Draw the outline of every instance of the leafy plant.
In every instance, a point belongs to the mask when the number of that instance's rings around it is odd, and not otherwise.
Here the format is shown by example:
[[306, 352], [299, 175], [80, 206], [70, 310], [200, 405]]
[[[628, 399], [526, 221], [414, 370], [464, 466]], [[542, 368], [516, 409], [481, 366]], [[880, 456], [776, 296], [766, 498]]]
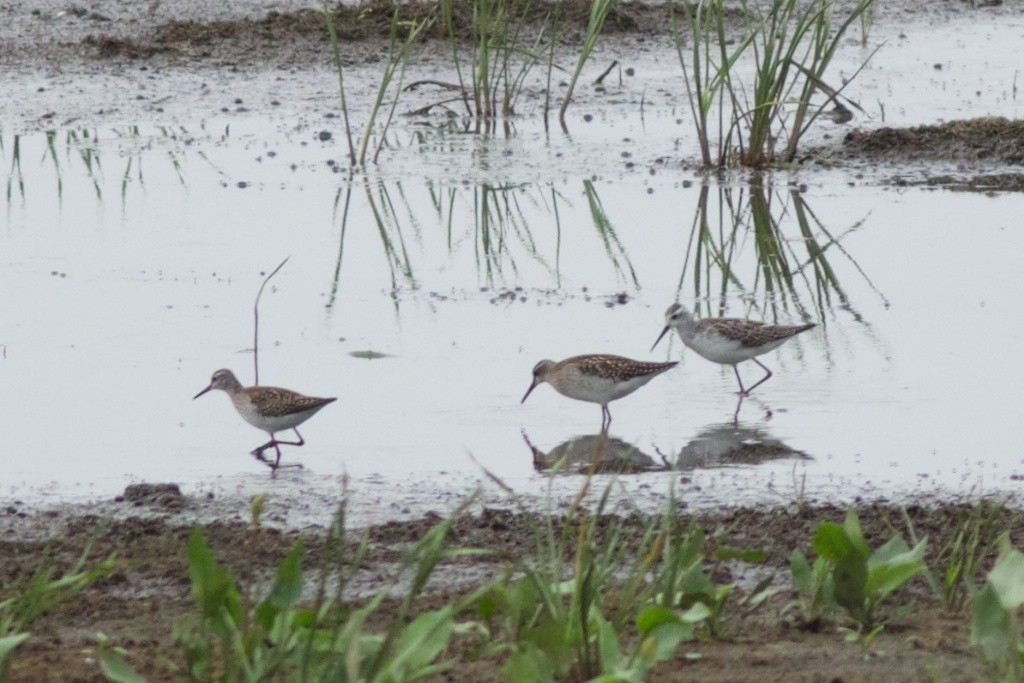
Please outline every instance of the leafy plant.
[[[802, 624], [811, 625], [816, 624], [820, 618], [835, 611], [838, 607], [835, 599], [834, 582], [829, 562], [823, 557], [817, 557], [812, 565], [799, 549], [794, 549], [790, 556], [790, 569], [792, 583], [797, 592], [798, 598], [794, 605], [798, 607]], [[784, 613], [789, 611], [791, 605], [787, 605]]]
[[976, 583], [986, 558], [997, 549], [1000, 538], [996, 530], [998, 520], [1004, 508], [1001, 504], [984, 500], [965, 509], [957, 510], [955, 522], [956, 533], [951, 541], [940, 550], [935, 561], [937, 589], [945, 607], [952, 611], [960, 611], [977, 591]]
[[973, 600], [971, 638], [973, 644], [979, 647], [985, 660], [995, 673], [1002, 675], [1006, 681], [1018, 681], [1024, 678], [1024, 638], [1022, 638], [1019, 611], [1024, 602], [1024, 554], [1012, 547], [1006, 535], [1000, 541], [1000, 553], [996, 563], [986, 578], [984, 585]]
[[656, 592], [654, 599], [658, 605], [682, 609], [705, 628], [711, 638], [721, 638], [729, 632], [730, 621], [755, 609], [779, 590], [768, 587], [774, 577], [770, 575], [763, 579], [750, 591], [734, 600], [740, 610], [727, 615], [725, 607], [737, 588], [735, 583], [717, 584], [712, 578], [721, 563], [728, 561], [740, 561], [758, 565], [766, 560], [764, 552], [757, 550], [744, 550], [727, 547], [716, 548], [712, 554], [712, 562], [707, 562], [704, 555], [705, 533], [702, 528], [693, 527], [684, 534], [670, 532], [666, 535], [661, 561], [652, 567], [653, 582]]
[[927, 542], [925, 537], [911, 549], [903, 538], [897, 535], [872, 552], [863, 535], [855, 510], [850, 508], [843, 526], [833, 522], [820, 522], [814, 536], [813, 546], [818, 555], [829, 564], [831, 588], [836, 604], [845, 609], [861, 628], [871, 629], [878, 624], [877, 608], [883, 600], [925, 570], [923, 556]]
[[[717, 585], [710, 577], [722, 562], [737, 560], [760, 563], [765, 554], [722, 547], [714, 552], [712, 564], [703, 562], [704, 531], [696, 528], [681, 533], [677, 528], [675, 498], [670, 495], [662, 516], [646, 519], [637, 542], [627, 542], [626, 519], [606, 512], [614, 479], [604, 490], [588, 513], [580, 507], [595, 480], [592, 468], [564, 517], [549, 513], [535, 525], [536, 550], [532, 559], [518, 561], [505, 578], [479, 599], [477, 609], [490, 634], [490, 652], [509, 652], [501, 677], [507, 681], [593, 680], [604, 681], [641, 681], [656, 662], [672, 657], [679, 644], [703, 635], [722, 636], [732, 616], [724, 608], [729, 602], [746, 611], [755, 609], [775, 591], [768, 588], [770, 577], [749, 593], [730, 601], [736, 585]], [[622, 646], [622, 634], [634, 627], [637, 635], [629, 649]], [[492, 476], [497, 483], [512, 493], [504, 483]]]
[[[515, 580], [511, 568], [506, 578], [482, 596], [476, 606], [490, 637], [490, 651], [509, 653], [501, 675], [507, 681], [591, 680], [640, 680], [657, 659], [669, 657], [682, 637], [686, 635], [685, 617], [642, 612], [652, 594], [643, 578], [658, 555], [657, 523], [648, 524], [638, 545], [642, 562], [630, 562], [636, 549], [626, 546], [624, 518], [606, 515], [612, 484], [603, 491], [589, 513], [581, 507], [594, 481], [593, 467], [563, 517], [550, 512], [534, 524], [535, 556], [515, 562]], [[636, 622], [640, 635], [630, 652], [623, 651], [619, 635], [628, 622]], [[625, 588], [616, 592], [617, 600], [610, 597], [625, 575]], [[514, 492], [498, 478], [490, 475], [493, 480], [514, 496]]]
[[115, 569], [115, 559], [112, 555], [92, 567], [84, 568], [91, 547], [87, 547], [70, 570], [55, 578], [57, 567], [51, 562], [52, 558], [45, 558], [29, 573], [23, 574], [4, 590], [5, 597], [0, 602], [0, 682], [8, 678], [14, 650], [30, 636], [28, 629], [34, 621], [61, 603], [70, 599], [96, 580], [110, 575]]
[[[413, 680], [438, 673], [451, 663], [437, 660], [447, 647], [455, 628], [454, 615], [479, 596], [475, 592], [461, 602], [413, 616], [414, 605], [441, 558], [475, 551], [445, 549], [451, 526], [470, 502], [426, 532], [410, 550], [402, 566], [411, 573], [408, 590], [382, 634], [366, 630], [366, 623], [390, 592], [384, 590], [358, 610], [349, 610], [343, 598], [348, 569], [341, 557], [347, 551], [344, 544], [344, 504], [340, 510], [324, 558], [337, 554], [335, 565], [326, 564], [315, 598], [308, 607], [301, 604], [304, 586], [301, 564], [301, 546], [297, 543], [279, 564], [268, 593], [253, 604], [244, 598], [230, 574], [217, 561], [198, 528], [191, 533], [187, 546], [192, 592], [198, 613], [176, 623], [173, 638], [185, 657], [184, 675], [195, 681], [253, 681], [279, 679], [353, 681], [383, 683]], [[133, 683], [141, 678], [122, 658], [122, 652], [101, 640], [101, 667], [110, 680]], [[338, 584], [336, 595], [328, 599], [326, 590], [327, 570], [332, 569]], [[354, 555], [354, 567], [362, 560], [366, 547], [365, 543]]]

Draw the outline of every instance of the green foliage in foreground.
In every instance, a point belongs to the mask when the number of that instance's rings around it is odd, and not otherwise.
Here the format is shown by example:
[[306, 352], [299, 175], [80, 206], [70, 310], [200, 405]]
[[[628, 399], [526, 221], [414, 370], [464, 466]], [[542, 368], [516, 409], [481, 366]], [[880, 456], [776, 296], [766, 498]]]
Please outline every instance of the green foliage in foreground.
[[819, 556], [812, 566], [799, 550], [793, 550], [790, 561], [794, 587], [799, 591], [801, 610], [805, 619], [809, 620], [838, 607], [844, 608], [860, 628], [872, 629], [879, 624], [877, 608], [883, 600], [926, 569], [923, 558], [928, 539], [924, 538], [911, 549], [902, 537], [897, 535], [872, 552], [863, 535], [855, 510], [850, 508], [843, 525], [827, 521], [819, 524], [814, 535], [813, 546]]
[[1000, 515], [1005, 508], [1001, 503], [984, 500], [957, 513], [954, 518], [957, 532], [952, 541], [940, 550], [937, 562], [937, 587], [945, 607], [954, 612], [959, 612], [976, 593], [976, 582], [980, 576], [983, 562], [997, 551], [1000, 538], [997, 528]]
[[[173, 639], [184, 655], [185, 665], [179, 673], [194, 681], [228, 682], [269, 680], [386, 682], [415, 680], [443, 671], [451, 662], [435, 660], [445, 651], [455, 630], [454, 615], [462, 608], [458, 603], [407, 618], [439, 560], [472, 551], [451, 551], [444, 548], [453, 522], [461, 511], [432, 527], [410, 550], [404, 565], [405, 575], [411, 575], [408, 591], [383, 634], [369, 631], [365, 624], [389, 594], [385, 589], [359, 610], [350, 610], [342, 599], [346, 562], [331, 566], [340, 587], [333, 598], [326, 598], [326, 573], [321, 579], [318, 595], [309, 608], [302, 605], [304, 583], [301, 565], [301, 546], [297, 543], [278, 566], [268, 592], [254, 603], [244, 598], [231, 575], [217, 561], [199, 529], [192, 531], [187, 548], [192, 593], [198, 613], [176, 624]], [[124, 652], [100, 642], [100, 666], [109, 680], [121, 683], [137, 683], [144, 679], [123, 659]], [[351, 566], [357, 566], [365, 549], [364, 545]], [[343, 528], [343, 520], [331, 532]]]
[[1024, 639], [1022, 635], [1019, 612], [1024, 602], [1024, 554], [1010, 546], [1009, 539], [1005, 535], [1000, 542], [1001, 548], [998, 560], [988, 575], [983, 586], [973, 600], [971, 638], [974, 645], [979, 647], [993, 674], [1009, 681], [1019, 681], [1024, 679]]
[[[592, 481], [589, 476], [564, 517], [549, 514], [534, 527], [536, 550], [533, 556], [518, 560], [506, 580], [495, 585], [478, 603], [478, 613], [485, 623], [491, 653], [509, 653], [502, 671], [503, 681], [554, 681], [559, 680], [642, 681], [656, 663], [673, 658], [682, 642], [723, 635], [728, 621], [724, 608], [736, 585], [717, 583], [711, 578], [718, 563], [728, 561], [763, 562], [764, 552], [718, 548], [712, 564], [705, 561], [705, 534], [701, 528], [678, 529], [675, 499], [671, 495], [661, 516], [647, 521], [638, 538], [626, 533], [627, 520], [615, 515], [605, 515], [612, 486], [607, 487], [590, 513], [579, 506]], [[746, 611], [757, 608], [773, 593], [769, 577], [735, 603]]]
[[[495, 662], [504, 681], [644, 681], [658, 663], [674, 658], [685, 642], [734, 636], [739, 619], [777, 592], [768, 576], [746, 592], [716, 581], [725, 563], [763, 563], [766, 553], [718, 545], [730, 530], [709, 538], [699, 526], [681, 527], [673, 498], [660, 516], [638, 520], [608, 512], [610, 485], [589, 510], [582, 506], [594, 478], [589, 476], [566, 513], [533, 517], [536, 550], [525, 557], [508, 558], [504, 576], [434, 610], [418, 610], [425, 586], [441, 561], [486, 551], [448, 548], [452, 527], [473, 498], [410, 545], [399, 571], [404, 591], [384, 590], [357, 610], [344, 599], [345, 586], [366, 555], [367, 541], [355, 550], [344, 542], [344, 505], [326, 540], [319, 582], [304, 580], [301, 546], [295, 545], [279, 564], [268, 587], [256, 594], [242, 590], [196, 528], [187, 542], [188, 568], [196, 610], [174, 626], [173, 638], [184, 664], [171, 666], [177, 675], [195, 681], [341, 681], [387, 683], [431, 678], [457, 663], [451, 648], [454, 638], [463, 659]], [[917, 541], [911, 526], [912, 547], [898, 534], [874, 550], [868, 546], [853, 508], [843, 523], [821, 522], [811, 543], [818, 555], [812, 564], [797, 550], [789, 556], [793, 580], [805, 621], [844, 611], [858, 626], [846, 636], [866, 647], [882, 629], [879, 605], [919, 574], [928, 574], [923, 559], [927, 538]], [[1005, 533], [999, 542], [999, 558], [980, 589], [973, 588], [971, 637], [995, 677], [1024, 681], [1024, 639], [1019, 612], [1024, 603], [1024, 554], [1012, 548]], [[43, 567], [19, 580], [0, 603], [0, 682], [7, 679], [12, 654], [26, 638], [30, 622], [114, 568], [113, 558], [83, 571], [84, 556], [72, 570], [54, 579], [56, 569]], [[143, 683], [144, 679], [124, 660], [127, 653], [98, 635], [99, 666], [108, 680], [120, 683]], [[985, 558], [976, 549], [992, 545], [987, 521], [975, 535], [978, 520], [993, 519], [988, 508], [979, 508], [955, 532], [949, 548], [963, 547], [966, 538], [978, 535], [968, 565], [978, 566]], [[377, 613], [390, 594], [395, 596], [384, 621]], [[945, 566], [949, 553], [939, 552], [938, 566]], [[943, 598], [942, 586], [933, 581], [937, 597]]]
[[27, 630], [33, 622], [60, 603], [73, 597], [95, 580], [110, 575], [115, 567], [115, 560], [112, 555], [91, 568], [83, 569], [89, 550], [88, 546], [70, 571], [55, 578], [56, 567], [42, 560], [32, 572], [19, 577], [7, 591], [12, 596], [0, 601], [0, 683], [8, 679], [13, 654], [16, 648], [31, 635]]

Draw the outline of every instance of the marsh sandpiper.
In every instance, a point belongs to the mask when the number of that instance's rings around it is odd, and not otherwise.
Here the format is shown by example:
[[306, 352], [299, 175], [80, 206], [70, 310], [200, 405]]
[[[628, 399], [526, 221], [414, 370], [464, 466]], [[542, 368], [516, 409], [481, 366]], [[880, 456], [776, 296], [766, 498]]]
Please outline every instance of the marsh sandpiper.
[[[691, 312], [681, 304], [676, 303], [668, 308], [665, 315], [665, 325], [652, 350], [670, 330], [675, 329], [685, 345], [707, 360], [724, 365], [732, 365], [740, 388], [740, 396], [745, 396], [772, 376], [772, 372], [755, 357], [775, 349], [794, 336], [815, 327], [813, 323], [798, 325], [775, 325], [752, 320], [729, 318], [711, 318], [695, 319]], [[751, 387], [745, 389], [736, 365], [750, 359], [768, 373]]]
[[602, 408], [602, 431], [606, 430], [612, 420], [607, 403], [632, 393], [658, 375], [676, 366], [678, 362], [649, 362], [637, 361], [614, 355], [592, 354], [571, 357], [561, 361], [542, 360], [533, 368], [533, 381], [523, 398], [521, 404], [540, 383], [547, 382], [562, 395], [579, 400], [600, 404]]
[[[213, 373], [210, 384], [196, 395], [194, 399], [214, 389], [224, 390], [229, 396], [234, 406], [243, 419], [251, 425], [268, 433], [270, 441], [250, 452], [254, 457], [270, 467], [273, 474], [280, 466], [281, 453], [278, 445], [291, 445], [302, 446], [305, 442], [296, 428], [336, 398], [309, 397], [287, 389], [265, 386], [243, 387], [231, 370], [221, 369]], [[275, 437], [276, 432], [293, 429], [298, 437], [298, 442], [279, 441]], [[276, 450], [276, 459], [272, 462], [262, 454], [271, 447]], [[301, 467], [301, 463], [283, 466]]]

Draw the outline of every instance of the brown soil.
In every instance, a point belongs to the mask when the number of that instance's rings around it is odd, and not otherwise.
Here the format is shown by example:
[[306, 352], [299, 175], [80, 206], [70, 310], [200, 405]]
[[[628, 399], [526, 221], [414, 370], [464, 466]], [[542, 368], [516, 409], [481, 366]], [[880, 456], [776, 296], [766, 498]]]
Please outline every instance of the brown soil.
[[[95, 637], [100, 631], [128, 652], [127, 658], [150, 680], [180, 680], [173, 667], [182, 661], [170, 638], [174, 621], [193, 612], [184, 547], [191, 529], [175, 524], [175, 512], [120, 521], [69, 512], [56, 535], [45, 540], [0, 540], [0, 582], [9, 587], [42, 562], [66, 571], [85, 552], [92, 562], [116, 554], [116, 571], [32, 624], [32, 637], [19, 648], [12, 673], [14, 681], [102, 681], [94, 658]], [[802, 624], [786, 606], [795, 596], [787, 591], [733, 624], [727, 637], [684, 644], [674, 661], [660, 665], [650, 680], [687, 681], [804, 680], [808, 681], [919, 680], [969, 681], [981, 676], [981, 662], [969, 641], [969, 614], [945, 612], [921, 580], [915, 580], [888, 609], [886, 628], [865, 653], [857, 644], [847, 643], [833, 621]], [[435, 608], [480, 584], [483, 577], [497, 578], [509, 561], [529, 555], [536, 545], [531, 518], [504, 510], [486, 510], [456, 522], [449, 542], [454, 547], [491, 549], [494, 555], [448, 558], [438, 570], [446, 579], [431, 589], [418, 608]], [[811, 555], [809, 545], [815, 526], [822, 520], [842, 521], [845, 510], [821, 506], [792, 513], [781, 510], [737, 509], [714, 514], [680, 514], [680, 524], [700, 523], [708, 532], [708, 544], [764, 549], [779, 586], [788, 586], [788, 554], [796, 547]], [[240, 523], [211, 523], [201, 528], [216, 557], [237, 579], [245, 595], [265, 591], [267, 578], [294, 543], [301, 540], [308, 584], [324, 552], [324, 530], [286, 531], [265, 528], [251, 529]], [[436, 515], [413, 521], [389, 523], [364, 530], [370, 549], [353, 585], [356, 603], [391, 585], [402, 551], [438, 521]], [[968, 509], [961, 505], [908, 508], [916, 535], [929, 535], [930, 561], [951, 539]], [[472, 659], [473, 642], [456, 640], [449, 653], [459, 663], [438, 679], [454, 681], [495, 680], [502, 658]], [[859, 512], [865, 535], [874, 547], [906, 528], [900, 508], [879, 504], [862, 507]], [[1018, 547], [1024, 539], [1024, 515], [1004, 510], [996, 526], [1008, 530]], [[398, 604], [385, 601], [370, 627], [382, 628]], [[632, 517], [625, 524], [635, 541], [647, 520]], [[743, 580], [722, 566], [717, 581]], [[363, 532], [350, 534], [350, 553], [363, 539]], [[31, 515], [22, 521], [27, 528], [35, 524]]]
[[[56, 85], [34, 86], [34, 97], [20, 97], [10, 111], [47, 127], [89, 114], [124, 116], [123, 91], [109, 98], [111, 109], [62, 110], [68, 80], [131, 74], [143, 85], [175, 83], [162, 69], [180, 67], [204, 81], [213, 72], [226, 78], [213, 88], [250, 87], [245, 78], [254, 71], [279, 69], [288, 76], [331, 63], [322, 14], [306, 9], [279, 10], [260, 16], [219, 18], [194, 14], [231, 6], [212, 3], [129, 3], [98, 0], [85, 11], [62, 2], [0, 4], [0, 61], [26, 83], [49, 68]], [[43, 540], [12, 532], [0, 539], [0, 602], [17, 587], [19, 580], [42, 563], [66, 571], [87, 551], [91, 563], [116, 553], [116, 571], [32, 624], [32, 637], [18, 648], [12, 673], [13, 681], [103, 681], [95, 661], [95, 635], [102, 631], [150, 681], [182, 679], [172, 668], [182, 660], [171, 639], [173, 623], [193, 611], [184, 548], [191, 528], [177, 521], [175, 492], [160, 491], [159, 510], [142, 509], [137, 516], [120, 521], [70, 510], [55, 514], [61, 530]], [[735, 625], [727, 638], [687, 644], [673, 661], [660, 666], [650, 679], [672, 681], [804, 681], [919, 680], [972, 681], [981, 677], [980, 661], [969, 641], [969, 615], [945, 613], [918, 580], [889, 613], [886, 628], [866, 654], [855, 644], [845, 643], [834, 621], [803, 628], [782, 614], [792, 595], [783, 594]], [[1020, 165], [1024, 160], [1024, 124], [1000, 119], [981, 119], [918, 128], [852, 132], [838, 155], [848, 160], [930, 161]], [[708, 529], [713, 543], [765, 549], [782, 586], [788, 579], [788, 553], [797, 546], [807, 553], [813, 529], [820, 520], [841, 520], [845, 510], [820, 506], [791, 514], [781, 510], [737, 509], [716, 514], [682, 515], [681, 524], [697, 521]], [[523, 515], [493, 510], [457, 522], [451, 541], [457, 546], [493, 549], [494, 557], [464, 556], [441, 567], [445, 578], [418, 607], [423, 610], [452, 598], [486, 577], [498, 576], [509, 560], [526, 555], [534, 548], [532, 526]], [[302, 540], [304, 567], [317, 567], [324, 549], [324, 530], [285, 531], [226, 522], [203, 524], [202, 530], [218, 559], [245, 588], [263, 589], [277, 564], [296, 541]], [[353, 588], [356, 603], [391, 585], [404, 548], [438, 520], [429, 518], [368, 528], [371, 546]], [[386, 55], [388, 28], [395, 5], [375, 0], [355, 8], [338, 8], [333, 15], [349, 63], [374, 62]], [[618, 5], [604, 31], [639, 47], [665, 38], [666, 8], [642, 3]], [[918, 535], [929, 535], [931, 554], [948, 543], [965, 509], [951, 505], [908, 509]], [[876, 504], [860, 508], [860, 518], [870, 542], [875, 546], [905, 527], [900, 509]], [[459, 663], [441, 679], [455, 681], [496, 680], [500, 659], [471, 660], [469, 644], [457, 642], [451, 654]], [[907, 0], [879, 6], [876, 22], [917, 12], [970, 14], [982, 10], [963, 2], [923, 3]], [[1005, 173], [959, 179], [945, 174], [923, 181], [940, 185], [961, 184], [977, 190], [1024, 188], [1021, 174]], [[1011, 530], [1018, 548], [1024, 543], [1024, 525], [1017, 514], [1005, 513], [998, 527]], [[562, 5], [566, 25], [584, 25], [584, 3], [575, 1]], [[6, 513], [27, 529], [41, 528], [34, 516], [9, 507]], [[379, 628], [394, 613], [396, 603], [385, 601], [373, 624]], [[422, 7], [402, 4], [403, 20], [423, 15]], [[436, 50], [447, 49], [436, 30], [429, 38]], [[178, 9], [177, 16], [152, 18], [170, 6]], [[631, 522], [636, 534], [644, 525], [640, 519]], [[270, 94], [261, 106], [278, 105]], [[466, 16], [455, 16], [464, 33]], [[134, 491], [125, 500], [138, 503]]]
[[927, 160], [958, 162], [1019, 165], [1024, 163], [1024, 121], [1013, 121], [1002, 118], [979, 118], [942, 124], [900, 129], [888, 127], [869, 131], [854, 130], [845, 137], [844, 146], [846, 153], [868, 158], [901, 162]]

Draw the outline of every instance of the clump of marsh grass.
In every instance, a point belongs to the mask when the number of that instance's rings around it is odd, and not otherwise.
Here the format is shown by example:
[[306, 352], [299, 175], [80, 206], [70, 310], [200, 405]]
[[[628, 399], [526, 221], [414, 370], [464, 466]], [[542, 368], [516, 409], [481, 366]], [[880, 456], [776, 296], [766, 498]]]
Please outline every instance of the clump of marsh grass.
[[[513, 115], [527, 75], [544, 59], [542, 50], [546, 33], [552, 25], [551, 12], [547, 15], [532, 41], [525, 37], [525, 28], [534, 10], [534, 2], [527, 1], [519, 6], [503, 0], [469, 0], [468, 8], [455, 0], [440, 0], [440, 10], [443, 24], [452, 52], [452, 58], [468, 115], [484, 119]], [[469, 27], [471, 50], [468, 68], [464, 68], [464, 61], [461, 54], [462, 30], [456, 17], [461, 9], [471, 16]]]
[[423, 31], [435, 22], [432, 14], [420, 19], [400, 21], [398, 8], [393, 12], [389, 26], [389, 55], [378, 85], [378, 91], [362, 134], [357, 155], [347, 104], [343, 63], [339, 39], [332, 12], [324, 6], [323, 13], [332, 49], [334, 65], [338, 75], [340, 104], [348, 147], [350, 167], [365, 166], [370, 142], [378, 123], [378, 119], [386, 98], [395, 82], [394, 93], [387, 116], [379, 133], [379, 141], [374, 152], [373, 161], [377, 160], [384, 143], [387, 130], [391, 123], [401, 90], [401, 85], [412, 50], [413, 45]]
[[[399, 22], [399, 12], [397, 8], [392, 17], [389, 36], [390, 42], [389, 57], [380, 81], [376, 98], [364, 130], [358, 158], [359, 165], [365, 166], [369, 141], [373, 133], [385, 99], [397, 75], [397, 82], [392, 100], [379, 137], [379, 141], [372, 160], [376, 162], [384, 143], [386, 132], [392, 122], [404, 76], [413, 45], [423, 30], [434, 23], [433, 17], [428, 17], [423, 20]], [[405, 30], [404, 41], [399, 38], [400, 28]]]
[[588, 18], [587, 26], [582, 38], [581, 50], [576, 65], [569, 82], [568, 88], [559, 110], [559, 119], [562, 129], [566, 129], [565, 114], [572, 97], [577, 81], [582, 70], [595, 48], [605, 22], [614, 5], [614, 0], [593, 0]]
[[[801, 139], [830, 104], [845, 111], [839, 97], [852, 78], [839, 88], [830, 88], [824, 76], [851, 24], [864, 18], [873, 5], [873, 0], [859, 0], [837, 19], [833, 0], [774, 0], [765, 8], [745, 0], [739, 4], [743, 18], [738, 39], [727, 30], [727, 11], [722, 0], [708, 0], [685, 6], [685, 21], [690, 30], [692, 46], [685, 51], [678, 23], [673, 19], [673, 31], [700, 146], [702, 162], [706, 167], [741, 166], [758, 167], [795, 161]], [[743, 76], [741, 69], [753, 67], [752, 80]], [[816, 105], [811, 99], [819, 92], [826, 96]], [[712, 135], [713, 115], [717, 115], [717, 130]]]

